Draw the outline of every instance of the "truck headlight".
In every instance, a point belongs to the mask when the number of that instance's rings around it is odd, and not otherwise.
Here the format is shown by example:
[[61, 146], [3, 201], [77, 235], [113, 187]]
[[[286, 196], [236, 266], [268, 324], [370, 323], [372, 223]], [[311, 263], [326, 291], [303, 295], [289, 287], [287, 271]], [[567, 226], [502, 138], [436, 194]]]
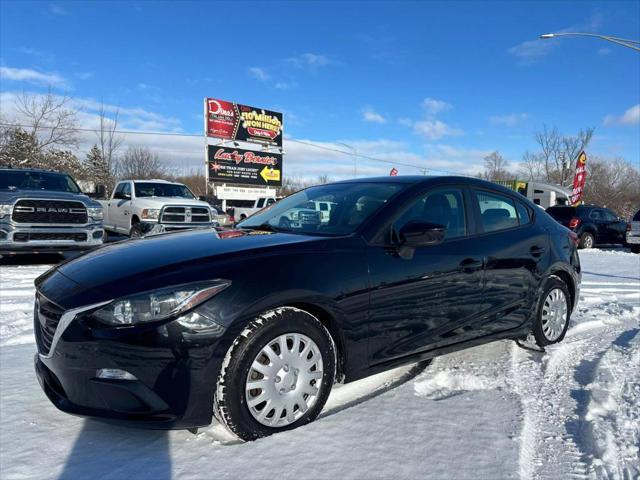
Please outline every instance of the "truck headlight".
[[103, 218], [103, 211], [102, 207], [88, 207], [87, 210], [87, 215], [91, 218], [95, 220], [102, 220]]
[[216, 280], [212, 282], [180, 285], [115, 300], [92, 313], [92, 317], [105, 324], [112, 326], [126, 326], [157, 321], [177, 316], [193, 308], [219, 293], [232, 283], [226, 280]]
[[144, 219], [157, 220], [159, 215], [160, 210], [158, 209], [143, 209], [141, 213], [141, 218]]
[[5, 204], [0, 204], [0, 218], [2, 218], [11, 214], [12, 206], [13, 205]]

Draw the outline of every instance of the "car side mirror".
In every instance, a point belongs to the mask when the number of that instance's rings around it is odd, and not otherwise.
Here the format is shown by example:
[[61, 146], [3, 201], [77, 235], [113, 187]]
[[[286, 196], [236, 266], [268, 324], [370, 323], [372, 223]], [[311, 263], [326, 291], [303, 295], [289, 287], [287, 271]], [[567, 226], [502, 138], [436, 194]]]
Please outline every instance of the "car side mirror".
[[446, 227], [442, 225], [422, 222], [410, 222], [403, 226], [399, 233], [399, 241], [401, 246], [416, 248], [434, 245], [441, 243], [444, 239], [446, 234]]
[[103, 185], [96, 185], [95, 190], [95, 197], [98, 198], [105, 198], [106, 194], [106, 187]]

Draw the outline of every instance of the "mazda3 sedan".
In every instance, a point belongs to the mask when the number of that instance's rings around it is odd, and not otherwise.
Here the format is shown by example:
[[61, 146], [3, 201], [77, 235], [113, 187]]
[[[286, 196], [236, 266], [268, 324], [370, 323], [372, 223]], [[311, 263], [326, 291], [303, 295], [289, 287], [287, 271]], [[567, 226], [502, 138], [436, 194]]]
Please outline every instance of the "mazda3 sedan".
[[286, 198], [228, 230], [203, 230], [168, 234], [107, 245], [49, 271], [36, 280], [35, 329], [38, 350], [34, 365], [43, 390], [57, 407], [66, 412], [153, 428], [195, 428], [209, 424], [214, 416], [240, 438], [250, 440], [305, 424], [318, 417], [334, 383], [353, 381], [384, 370], [498, 339], [533, 339], [542, 347], [562, 340], [578, 298], [580, 271], [576, 236], [518, 193], [488, 182], [459, 177], [388, 177], [346, 181], [307, 188]]

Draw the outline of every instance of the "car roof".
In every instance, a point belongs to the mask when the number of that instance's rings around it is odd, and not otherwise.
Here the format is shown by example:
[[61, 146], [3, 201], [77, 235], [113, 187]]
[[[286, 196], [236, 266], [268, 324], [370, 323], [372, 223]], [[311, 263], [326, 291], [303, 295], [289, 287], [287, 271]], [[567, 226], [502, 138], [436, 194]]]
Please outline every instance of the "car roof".
[[138, 180], [130, 179], [125, 179], [127, 180], [122, 180], [118, 183], [122, 182], [126, 182], [143, 183], [152, 183], [150, 182], [157, 183], [174, 184], [179, 185], [183, 185], [182, 183], [170, 181], [163, 179], [136, 179]]
[[0, 167], [0, 171], [14, 172], [37, 173], [48, 173], [64, 175], [69, 175], [65, 172], [62, 172], [53, 170], [34, 168], [14, 168]]

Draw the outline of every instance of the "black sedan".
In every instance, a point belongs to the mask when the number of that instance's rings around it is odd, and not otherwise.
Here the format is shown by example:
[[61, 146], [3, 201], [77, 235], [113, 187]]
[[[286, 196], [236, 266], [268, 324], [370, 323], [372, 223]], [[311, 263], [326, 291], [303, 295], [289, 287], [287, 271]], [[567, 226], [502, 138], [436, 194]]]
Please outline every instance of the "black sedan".
[[210, 424], [213, 416], [246, 441], [308, 423], [319, 415], [335, 381], [348, 382], [400, 365], [499, 339], [534, 339], [541, 347], [562, 340], [578, 298], [580, 275], [576, 236], [518, 193], [484, 181], [454, 177], [388, 177], [355, 180], [312, 187], [297, 193], [250, 217], [232, 230], [206, 230], [170, 234], [107, 245], [49, 271], [36, 280], [35, 330], [38, 349], [35, 359], [38, 378], [49, 399], [62, 411], [153, 428], [193, 428]]

